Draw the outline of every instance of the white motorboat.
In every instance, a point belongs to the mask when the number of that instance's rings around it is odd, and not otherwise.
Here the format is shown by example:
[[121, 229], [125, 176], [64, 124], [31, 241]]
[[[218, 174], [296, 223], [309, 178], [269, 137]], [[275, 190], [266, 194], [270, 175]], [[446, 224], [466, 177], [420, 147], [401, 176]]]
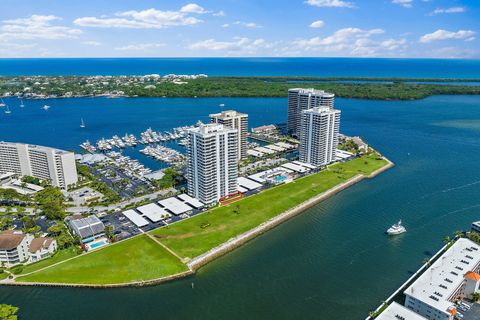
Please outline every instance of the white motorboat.
[[402, 225], [402, 221], [400, 219], [399, 222], [391, 226], [386, 232], [389, 235], [398, 235], [403, 233], [407, 231], [405, 227]]

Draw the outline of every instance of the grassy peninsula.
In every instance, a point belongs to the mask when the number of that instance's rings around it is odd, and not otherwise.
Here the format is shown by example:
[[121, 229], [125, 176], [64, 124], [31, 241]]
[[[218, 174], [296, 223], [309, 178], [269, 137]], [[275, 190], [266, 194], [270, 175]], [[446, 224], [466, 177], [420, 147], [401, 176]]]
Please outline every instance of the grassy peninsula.
[[156, 279], [181, 273], [189, 270], [185, 262], [202, 254], [234, 237], [254, 228], [287, 210], [360, 174], [366, 176], [387, 165], [387, 161], [374, 153], [343, 163], [337, 163], [320, 172], [298, 179], [293, 182], [268, 189], [256, 195], [242, 199], [227, 206], [214, 208], [207, 212], [165, 227], [151, 231], [149, 235], [141, 235], [78, 257], [43, 268], [35, 268], [28, 273], [24, 272], [15, 279], [15, 282], [106, 285], [111, 284], [127, 284], [132, 282]]
[[13, 95], [25, 98], [60, 98], [90, 96], [124, 96], [133, 97], [137, 96], [146, 97], [286, 97], [288, 89], [294, 87], [311, 87], [333, 92], [339, 97], [384, 100], [402, 100], [419, 99], [434, 95], [473, 95], [480, 94], [480, 86], [466, 84], [478, 84], [480, 79], [420, 79], [398, 78], [329, 78], [307, 77], [221, 77], [165, 78], [150, 76], [35, 76], [0, 77], [0, 95]]

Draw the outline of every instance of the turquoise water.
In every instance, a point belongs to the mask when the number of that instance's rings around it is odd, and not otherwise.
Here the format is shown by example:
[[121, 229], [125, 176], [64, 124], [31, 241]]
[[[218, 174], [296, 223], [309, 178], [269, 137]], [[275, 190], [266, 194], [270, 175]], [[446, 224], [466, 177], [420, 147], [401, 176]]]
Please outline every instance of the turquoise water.
[[97, 248], [98, 247], [102, 246], [106, 244], [107, 243], [103, 241], [101, 242], [97, 242], [90, 245], [90, 248], [93, 249]]
[[[441, 247], [443, 236], [468, 227], [471, 221], [480, 219], [480, 96], [436, 96], [417, 101], [373, 101], [338, 99], [336, 104], [342, 111], [342, 130], [345, 134], [362, 136], [396, 163], [395, 167], [372, 180], [365, 180], [327, 200], [202, 269], [194, 277], [154, 287], [105, 290], [23, 287], [0, 287], [0, 301], [20, 306], [22, 319], [233, 319], [362, 319], [416, 270], [425, 258]], [[78, 99], [49, 101], [52, 108], [48, 117], [28, 107], [41, 101], [27, 101], [26, 118], [14, 107], [10, 118], [0, 114], [0, 139], [45, 142], [62, 147], [76, 144], [87, 136], [110, 134], [120, 129], [132, 132], [148, 126], [172, 126], [217, 111], [220, 100], [230, 106], [249, 112], [252, 124], [272, 123], [285, 121], [286, 99], [253, 99], [113, 99]], [[402, 237], [390, 238], [384, 234], [385, 230], [401, 218], [408, 230]], [[88, 135], [78, 131], [80, 115], [87, 121]]]
[[420, 78], [479, 78], [480, 72], [480, 60], [454, 59], [397, 59], [375, 58], [75, 58], [71, 59], [59, 58], [44, 59], [34, 58], [25, 59], [0, 59], [0, 75], [140, 75], [156, 73], [164, 75], [169, 73], [182, 74], [193, 74], [204, 73], [210, 76], [308, 76], [331, 77], [397, 77]]
[[273, 179], [274, 180], [278, 182], [285, 180], [287, 177], [285, 176], [278, 176]]

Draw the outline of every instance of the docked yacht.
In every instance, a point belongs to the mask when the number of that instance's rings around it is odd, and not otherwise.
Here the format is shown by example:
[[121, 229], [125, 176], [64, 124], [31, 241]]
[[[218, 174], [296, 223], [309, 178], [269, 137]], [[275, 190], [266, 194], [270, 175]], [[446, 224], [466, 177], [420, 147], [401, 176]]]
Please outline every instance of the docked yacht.
[[405, 227], [402, 225], [402, 221], [400, 219], [399, 222], [391, 226], [386, 232], [389, 235], [398, 235], [403, 233], [407, 231]]

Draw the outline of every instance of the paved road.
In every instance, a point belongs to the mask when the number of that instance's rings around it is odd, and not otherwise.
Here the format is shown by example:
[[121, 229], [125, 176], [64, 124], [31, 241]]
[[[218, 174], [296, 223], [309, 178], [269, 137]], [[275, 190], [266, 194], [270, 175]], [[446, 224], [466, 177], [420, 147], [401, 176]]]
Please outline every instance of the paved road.
[[67, 212], [72, 213], [78, 213], [87, 212], [91, 210], [97, 210], [98, 212], [112, 210], [118, 208], [124, 207], [130, 204], [146, 200], [153, 200], [160, 196], [164, 196], [172, 192], [176, 192], [175, 188], [169, 188], [171, 189], [166, 189], [142, 196], [123, 201], [119, 203], [113, 204], [109, 206], [83, 207], [71, 207], [66, 209]]

